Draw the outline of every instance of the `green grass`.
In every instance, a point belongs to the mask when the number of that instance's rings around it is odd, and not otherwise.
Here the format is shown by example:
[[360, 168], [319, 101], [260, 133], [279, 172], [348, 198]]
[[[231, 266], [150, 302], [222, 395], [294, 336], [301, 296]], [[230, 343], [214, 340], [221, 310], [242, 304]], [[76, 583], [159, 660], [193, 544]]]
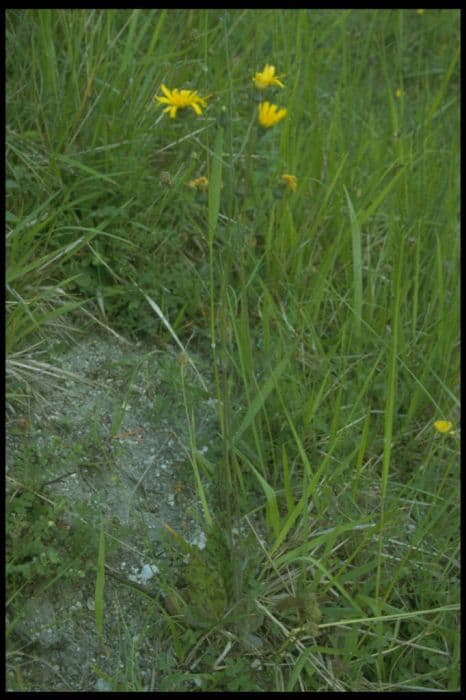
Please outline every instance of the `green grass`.
[[[173, 341], [211, 357], [221, 429], [214, 479], [223, 498], [207, 505], [194, 443], [188, 445], [207, 519], [228, 513], [229, 526], [255, 509], [268, 525], [258, 602], [268, 625], [260, 657], [264, 675], [228, 655], [222, 672], [214, 668], [225, 641], [199, 662], [199, 681], [208, 689], [315, 690], [457, 690], [459, 686], [459, 572], [458, 435], [439, 435], [432, 426], [438, 418], [459, 422], [459, 11], [453, 10], [172, 10], [9, 10], [6, 15], [7, 372], [9, 408], [21, 412], [33, 389], [37, 357], [47, 359], [51, 342], [103, 326], [115, 333], [161, 345]], [[272, 601], [279, 592], [294, 596], [302, 589], [316, 599], [321, 613], [315, 629], [289, 637], [300, 622], [297, 610], [279, 616]], [[152, 99], [162, 84], [211, 96], [201, 117], [188, 108], [171, 120]], [[260, 129], [256, 104], [265, 98], [289, 110], [285, 120], [268, 130]], [[286, 86], [256, 94], [251, 78], [268, 63], [275, 65]], [[170, 671], [175, 688], [191, 675], [186, 658]], [[203, 174], [209, 178], [208, 192], [194, 191], [187, 183]], [[283, 173], [295, 173], [299, 187], [294, 193], [279, 182]]]

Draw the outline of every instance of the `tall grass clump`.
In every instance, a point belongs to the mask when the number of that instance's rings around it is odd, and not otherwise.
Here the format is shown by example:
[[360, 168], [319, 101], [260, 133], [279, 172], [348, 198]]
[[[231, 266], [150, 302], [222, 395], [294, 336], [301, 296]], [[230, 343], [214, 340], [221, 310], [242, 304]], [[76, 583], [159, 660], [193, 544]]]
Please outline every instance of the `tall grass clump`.
[[[47, 328], [65, 332], [69, 317], [79, 324], [103, 325], [112, 332], [162, 345], [172, 339], [209, 357], [219, 414], [218, 461], [205, 465], [192, 443], [189, 447], [206, 524], [222, 523], [232, 567], [240, 567], [233, 534], [247, 523], [259, 552], [254, 605], [263, 622], [257, 664], [245, 668], [234, 654], [220, 671], [207, 653], [200, 679], [207, 689], [314, 690], [457, 690], [459, 686], [459, 504], [458, 500], [459, 392], [459, 12], [453, 10], [12, 10], [7, 12], [7, 352], [12, 373], [22, 352], [30, 355]], [[216, 486], [210, 503], [202, 482], [207, 473]]]

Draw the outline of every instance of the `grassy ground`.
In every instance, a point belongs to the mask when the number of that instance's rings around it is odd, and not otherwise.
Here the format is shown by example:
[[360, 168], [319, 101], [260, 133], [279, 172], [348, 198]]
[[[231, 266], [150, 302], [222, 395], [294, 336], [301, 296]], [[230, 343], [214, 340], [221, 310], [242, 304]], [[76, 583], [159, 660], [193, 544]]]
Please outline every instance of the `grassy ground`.
[[[459, 682], [459, 13], [455, 10], [229, 10], [9, 10], [6, 15], [7, 373], [7, 408], [26, 414], [39, 362], [49, 359], [50, 344], [104, 326], [126, 337], [187, 348], [211, 357], [221, 429], [215, 479], [223, 499], [204, 505], [205, 519], [233, 523], [256, 507], [264, 513], [268, 534], [258, 604], [272, 629], [261, 661], [268, 672], [260, 682], [241, 657], [229, 661], [222, 673], [204, 669], [207, 688], [281, 690], [458, 690]], [[161, 86], [198, 91], [208, 104], [198, 116], [192, 108], [180, 109], [173, 120], [154, 99]], [[285, 119], [267, 129], [258, 124], [258, 104], [266, 100], [287, 109]], [[258, 91], [251, 78], [267, 64], [275, 65], [282, 84]], [[289, 596], [287, 614], [278, 623], [272, 601], [277, 590]], [[443, 434], [433, 427], [436, 420], [451, 421], [451, 429]], [[298, 178], [295, 191], [280, 179], [285, 172]], [[204, 175], [208, 188], [188, 186]]]

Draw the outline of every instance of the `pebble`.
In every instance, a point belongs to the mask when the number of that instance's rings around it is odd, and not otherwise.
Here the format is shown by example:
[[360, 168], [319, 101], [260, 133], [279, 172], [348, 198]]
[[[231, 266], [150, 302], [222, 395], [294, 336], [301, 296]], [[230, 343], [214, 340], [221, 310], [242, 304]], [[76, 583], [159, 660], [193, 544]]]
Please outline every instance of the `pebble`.
[[95, 684], [95, 689], [100, 692], [105, 692], [112, 691], [113, 689], [110, 683], [102, 678], [98, 678]]

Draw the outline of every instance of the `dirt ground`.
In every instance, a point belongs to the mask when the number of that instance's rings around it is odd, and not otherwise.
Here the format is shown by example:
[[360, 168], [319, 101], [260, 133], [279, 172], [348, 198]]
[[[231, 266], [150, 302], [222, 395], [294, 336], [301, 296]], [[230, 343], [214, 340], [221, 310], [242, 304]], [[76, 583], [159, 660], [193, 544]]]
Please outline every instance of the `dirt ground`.
[[[103, 516], [107, 545], [103, 641], [97, 636], [94, 606], [95, 568], [78, 567], [76, 573], [58, 581], [58, 585], [30, 587], [29, 599], [13, 627], [14, 648], [7, 654], [7, 683], [17, 685], [19, 673], [23, 690], [76, 691], [115, 690], [114, 679], [118, 676], [123, 687], [136, 682], [127, 678], [129, 669], [139, 668], [137, 684], [141, 690], [157, 690], [159, 681], [153, 655], [157, 652], [168, 664], [172, 649], [161, 647], [156, 628], [163, 615], [160, 604], [160, 570], [169, 571], [172, 553], [167, 543], [166, 524], [200, 549], [205, 545], [202, 510], [195, 491], [189, 458], [190, 440], [177, 349], [154, 350], [138, 345], [128, 346], [111, 337], [90, 337], [53, 359], [53, 366], [61, 376], [42, 375], [37, 385], [42, 398], [32, 403], [26, 429], [19, 423], [25, 418], [12, 415], [7, 420], [7, 498], [13, 498], [26, 474], [42, 484], [41, 492], [53, 503], [65, 498], [68, 506], [58, 526], [69, 529], [70, 539], [78, 526], [97, 531]], [[185, 373], [186, 397], [194, 412], [194, 434], [197, 451], [208, 456], [216, 437], [217, 421], [215, 401], [200, 388], [197, 375], [189, 369]], [[97, 549], [86, 554], [91, 565], [97, 561]], [[80, 539], [73, 537], [75, 549]]]

